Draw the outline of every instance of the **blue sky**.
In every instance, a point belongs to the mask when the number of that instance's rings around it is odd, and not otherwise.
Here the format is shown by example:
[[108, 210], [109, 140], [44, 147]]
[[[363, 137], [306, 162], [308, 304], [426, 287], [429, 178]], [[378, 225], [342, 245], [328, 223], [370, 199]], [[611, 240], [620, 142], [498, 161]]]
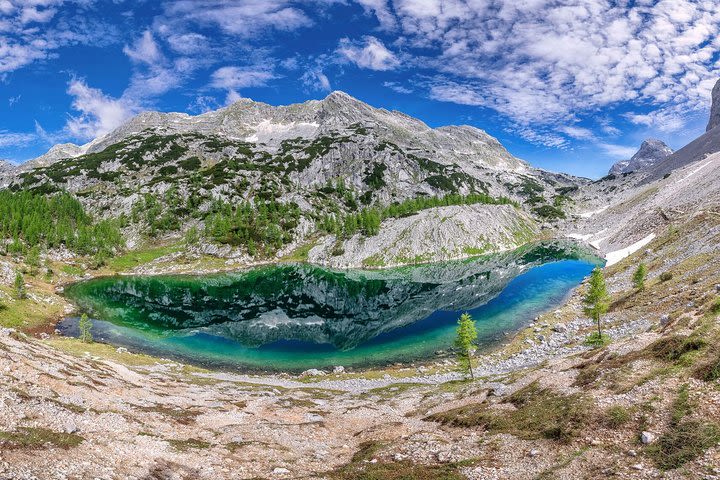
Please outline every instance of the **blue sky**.
[[720, 2], [677, 0], [321, 0], [301, 2], [285, 0], [0, 0], [0, 157], [20, 162], [44, 153], [52, 144], [69, 141], [81, 144], [112, 129], [142, 110], [179, 111], [197, 114], [245, 97], [278, 105], [325, 97], [330, 90], [342, 90], [375, 106], [396, 109], [419, 118], [430, 125], [471, 124], [498, 138], [513, 154], [543, 168], [592, 177], [602, 176], [614, 161], [630, 157], [645, 137], [656, 137], [677, 149], [704, 131], [712, 86], [720, 74]]

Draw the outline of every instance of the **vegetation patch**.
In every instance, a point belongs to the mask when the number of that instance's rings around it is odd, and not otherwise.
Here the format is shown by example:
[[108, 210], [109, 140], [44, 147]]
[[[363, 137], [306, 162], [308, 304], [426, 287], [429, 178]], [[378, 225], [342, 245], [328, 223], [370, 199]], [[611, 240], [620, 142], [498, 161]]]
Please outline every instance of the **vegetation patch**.
[[0, 431], [0, 444], [5, 448], [28, 448], [32, 449], [43, 448], [47, 446], [53, 446], [59, 448], [67, 449], [78, 446], [84, 441], [83, 437], [75, 434], [59, 432], [43, 428], [20, 427], [15, 432], [4, 432]]
[[166, 440], [172, 447], [179, 451], [184, 452], [191, 449], [207, 449], [211, 447], [211, 443], [196, 439], [191, 438], [186, 440], [168, 439]]
[[536, 384], [532, 384], [516, 392], [502, 402], [515, 409], [505, 409], [491, 408], [486, 404], [474, 404], [432, 415], [427, 419], [450, 425], [462, 427], [481, 427], [492, 433], [508, 433], [524, 439], [534, 439], [543, 438], [561, 441], [567, 441], [576, 436], [590, 416], [592, 403], [577, 394], [566, 396], [555, 392], [550, 389], [542, 389]]
[[366, 442], [360, 446], [360, 450], [355, 454], [349, 463], [327, 474], [329, 478], [337, 480], [460, 480], [466, 478], [459, 471], [460, 467], [465, 465], [451, 464], [431, 465], [415, 464], [409, 461], [395, 462], [384, 461], [373, 458], [383, 446], [375, 442]]
[[687, 418], [691, 415], [694, 406], [689, 399], [689, 393], [687, 385], [683, 385], [680, 389], [671, 409], [671, 418], [668, 430], [658, 439], [656, 443], [648, 447], [648, 453], [656, 463], [658, 467], [664, 470], [671, 470], [681, 467], [686, 463], [699, 457], [720, 441], [720, 428], [716, 423], [702, 421], [697, 419]]

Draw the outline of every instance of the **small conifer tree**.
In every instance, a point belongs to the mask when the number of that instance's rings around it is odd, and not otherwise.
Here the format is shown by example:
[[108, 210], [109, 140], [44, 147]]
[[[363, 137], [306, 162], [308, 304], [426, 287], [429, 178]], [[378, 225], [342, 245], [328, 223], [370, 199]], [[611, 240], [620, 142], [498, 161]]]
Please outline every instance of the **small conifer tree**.
[[92, 322], [86, 314], [82, 314], [82, 315], [79, 321], [78, 326], [80, 333], [80, 340], [86, 343], [92, 343], [93, 339], [91, 331], [92, 327]]
[[602, 339], [601, 316], [608, 311], [610, 299], [604, 277], [601, 269], [596, 267], [591, 274], [587, 291], [583, 299], [585, 314], [591, 317], [597, 323], [597, 343], [602, 343]]
[[646, 267], [645, 267], [644, 263], [640, 263], [634, 273], [632, 279], [633, 284], [636, 289], [642, 291], [645, 286], [645, 280], [647, 273]]
[[26, 297], [26, 291], [24, 277], [19, 271], [16, 275], [14, 283], [16, 297], [19, 301]]
[[476, 323], [468, 313], [463, 313], [458, 321], [457, 336], [455, 343], [458, 350], [458, 359], [463, 370], [469, 371], [471, 378], [474, 379], [474, 374], [472, 368], [472, 355], [477, 337]]

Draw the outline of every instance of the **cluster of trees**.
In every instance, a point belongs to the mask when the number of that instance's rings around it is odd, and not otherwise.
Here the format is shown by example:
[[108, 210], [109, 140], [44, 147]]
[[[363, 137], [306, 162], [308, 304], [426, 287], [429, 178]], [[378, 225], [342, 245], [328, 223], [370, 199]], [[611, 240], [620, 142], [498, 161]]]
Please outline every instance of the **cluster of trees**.
[[66, 193], [48, 196], [27, 191], [13, 192], [4, 189], [0, 194], [0, 238], [12, 240], [6, 247], [7, 253], [16, 254], [28, 254], [32, 257], [39, 256], [39, 248], [55, 248], [64, 245], [70, 250], [82, 255], [109, 253], [123, 244], [118, 222], [110, 220], [94, 222], [75, 198]]
[[292, 231], [297, 227], [301, 213], [297, 203], [283, 203], [272, 200], [260, 203], [244, 202], [238, 205], [232, 205], [228, 203], [219, 201], [214, 203], [205, 223], [205, 235], [220, 243], [245, 247], [250, 255], [254, 256], [258, 254], [269, 255], [273, 254], [284, 245], [292, 241]]
[[378, 233], [382, 221], [389, 218], [397, 218], [412, 215], [422, 210], [437, 207], [459, 205], [486, 204], [503, 205], [507, 204], [516, 205], [511, 200], [505, 197], [496, 198], [482, 193], [475, 193], [470, 195], [451, 194], [441, 197], [419, 197], [394, 203], [385, 207], [373, 207], [365, 208], [355, 213], [351, 213], [343, 216], [336, 213], [326, 214], [319, 220], [319, 228], [323, 231], [347, 238], [359, 232], [367, 236], [372, 236]]

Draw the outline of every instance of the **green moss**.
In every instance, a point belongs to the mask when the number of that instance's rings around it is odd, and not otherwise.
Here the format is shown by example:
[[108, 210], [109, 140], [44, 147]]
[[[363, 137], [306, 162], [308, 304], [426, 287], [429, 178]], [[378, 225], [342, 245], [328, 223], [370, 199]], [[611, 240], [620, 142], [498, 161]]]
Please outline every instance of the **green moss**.
[[196, 439], [191, 438], [185, 440], [167, 439], [166, 441], [174, 448], [179, 451], [184, 452], [191, 449], [207, 449], [211, 447], [211, 443]]
[[52, 446], [65, 449], [76, 447], [84, 441], [83, 437], [75, 434], [59, 432], [43, 428], [20, 427], [15, 432], [6, 432], [0, 431], [0, 443], [6, 448], [26, 448], [33, 449], [44, 448], [48, 446]]

